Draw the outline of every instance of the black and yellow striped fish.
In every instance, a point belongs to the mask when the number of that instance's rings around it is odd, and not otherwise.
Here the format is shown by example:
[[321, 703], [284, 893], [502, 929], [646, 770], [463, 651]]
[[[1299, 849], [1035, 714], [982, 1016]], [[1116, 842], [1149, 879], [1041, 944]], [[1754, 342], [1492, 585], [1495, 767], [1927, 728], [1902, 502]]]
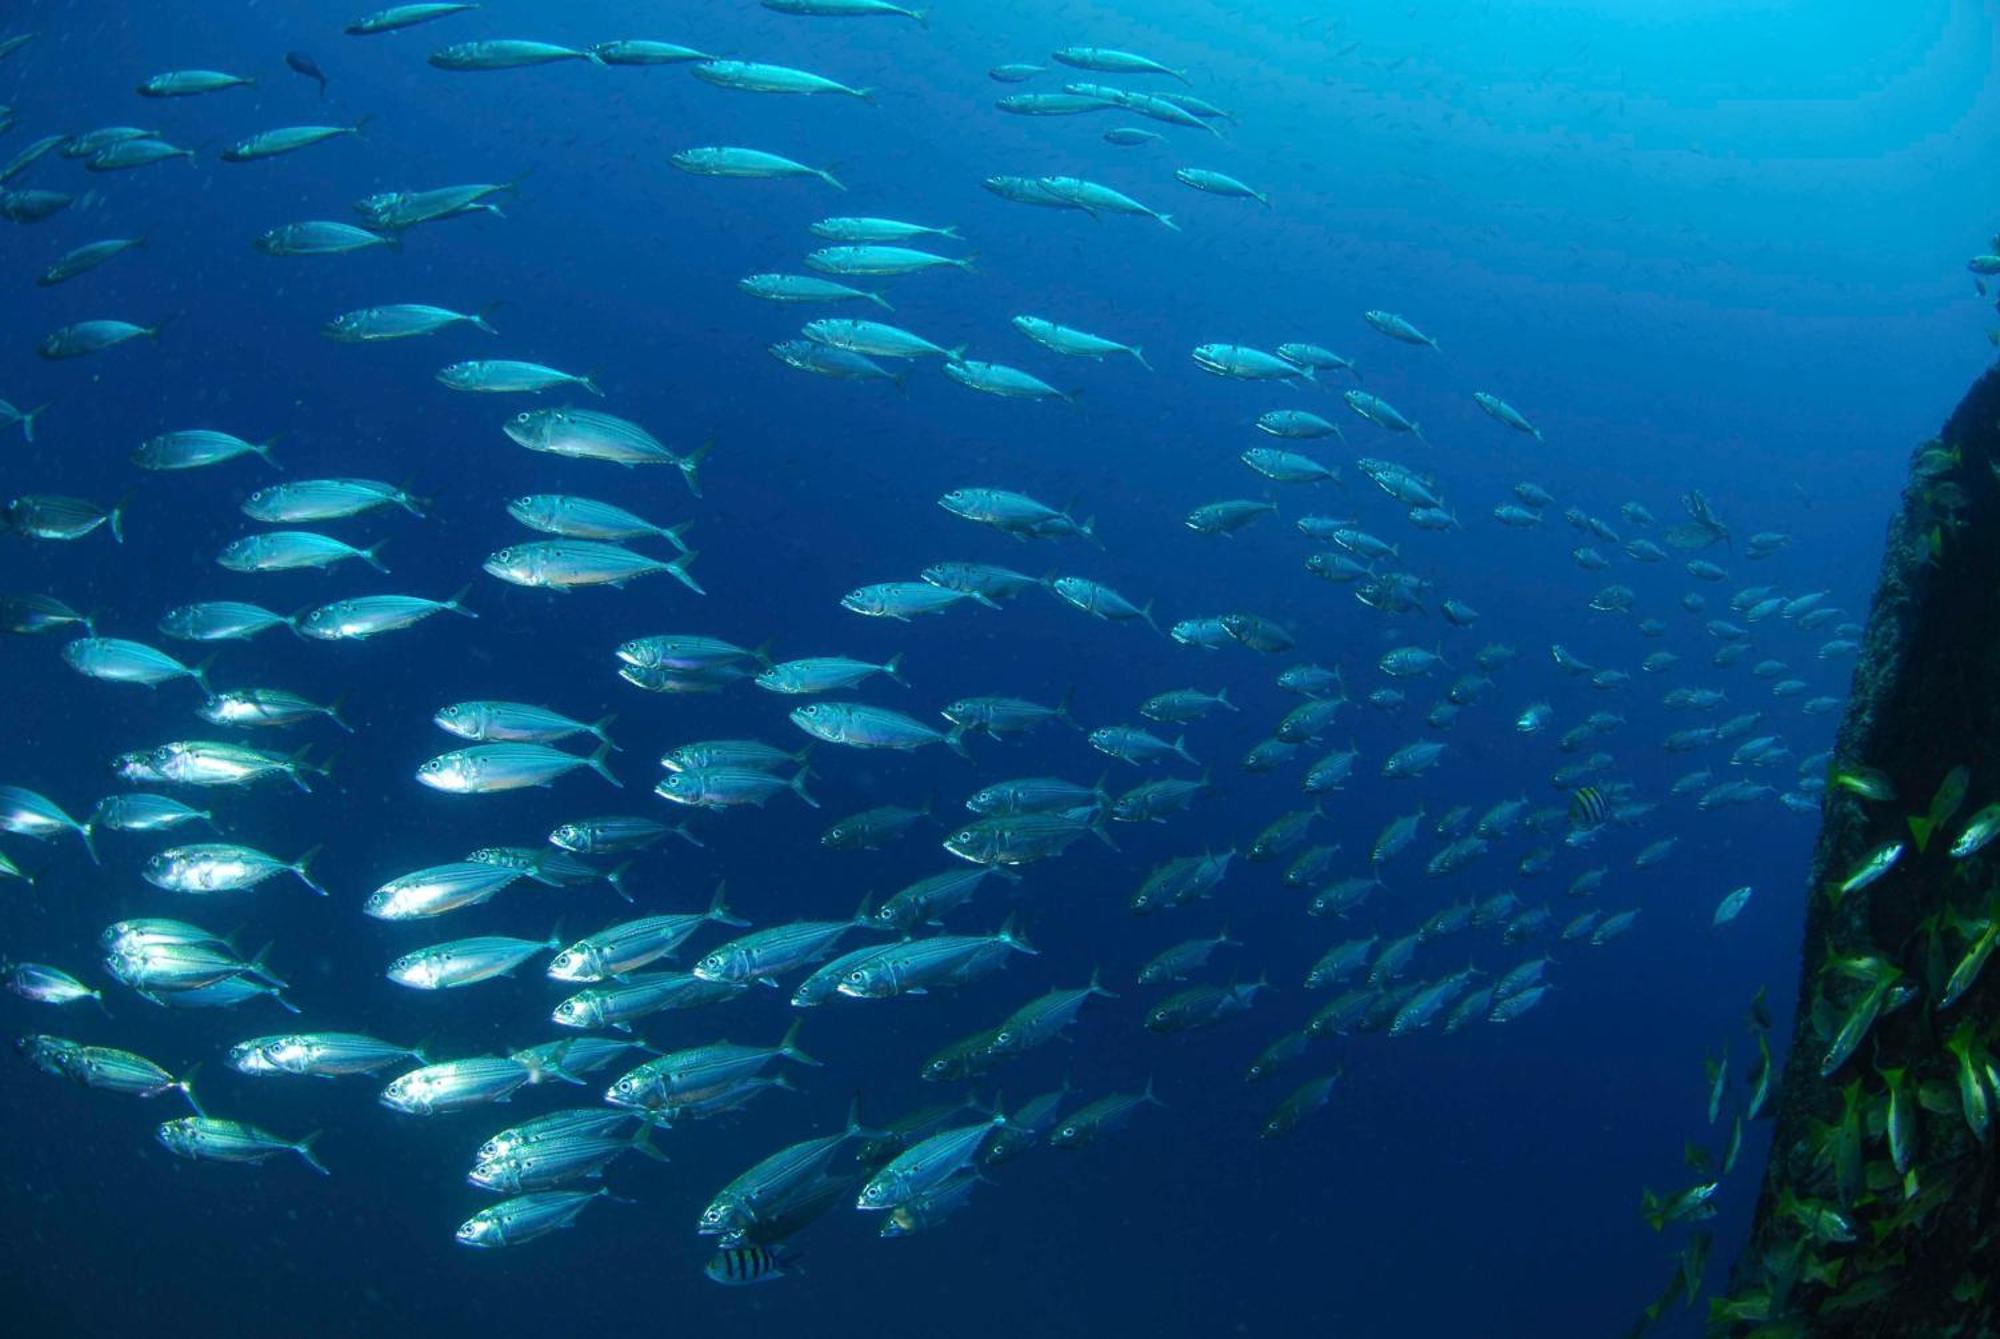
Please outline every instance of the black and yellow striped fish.
[[790, 1259], [775, 1248], [757, 1245], [718, 1251], [709, 1261], [704, 1270], [706, 1277], [715, 1282], [731, 1286], [742, 1286], [774, 1280], [795, 1271]]
[[1609, 812], [1609, 801], [1602, 791], [1592, 786], [1582, 786], [1572, 792], [1569, 809], [1569, 820], [1574, 827], [1597, 827], [1605, 821]]

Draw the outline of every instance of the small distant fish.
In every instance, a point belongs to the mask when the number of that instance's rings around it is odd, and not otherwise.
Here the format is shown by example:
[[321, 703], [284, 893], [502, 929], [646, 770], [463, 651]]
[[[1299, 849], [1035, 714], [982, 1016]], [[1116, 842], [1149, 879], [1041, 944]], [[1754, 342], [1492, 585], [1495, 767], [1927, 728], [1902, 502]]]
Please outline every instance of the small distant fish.
[[859, 299], [871, 302], [885, 310], [893, 310], [892, 304], [878, 292], [857, 288], [822, 277], [776, 273], [761, 273], [748, 276], [738, 281], [738, 288], [753, 296], [769, 301], [782, 303], [835, 302]]
[[344, 30], [349, 35], [370, 35], [399, 30], [451, 15], [479, 8], [478, 3], [409, 3], [384, 9], [348, 24]]
[[1121, 74], [1164, 74], [1185, 84], [1189, 82], [1185, 72], [1173, 69], [1143, 55], [1118, 49], [1086, 46], [1069, 46], [1051, 53], [1051, 58], [1061, 64], [1084, 70]]
[[113, 319], [87, 320], [62, 327], [45, 337], [36, 349], [42, 358], [53, 361], [74, 358], [105, 350], [139, 338], [158, 340], [165, 322], [149, 327]]
[[85, 244], [66, 253], [43, 271], [37, 278], [37, 284], [45, 287], [62, 283], [94, 269], [119, 254], [134, 247], [144, 245], [145, 238], [108, 239]]
[[331, 1174], [312, 1150], [320, 1134], [316, 1131], [296, 1141], [286, 1140], [245, 1122], [193, 1115], [165, 1122], [156, 1131], [158, 1141], [171, 1152], [183, 1158], [240, 1163], [261, 1163], [280, 1153], [294, 1153], [310, 1168], [322, 1176]]
[[813, 168], [776, 154], [740, 147], [719, 146], [684, 150], [674, 153], [669, 160], [676, 168], [694, 175], [760, 179], [814, 177], [843, 192], [847, 188], [828, 170]]
[[[719, 1250], [704, 1266], [704, 1275], [713, 1282], [731, 1286], [742, 1286], [768, 1282], [800, 1272], [796, 1264], [777, 1246], [749, 1245]], [[777, 8], [797, 0], [764, 0], [767, 6]]]
[[1271, 207], [1269, 196], [1224, 173], [1207, 169], [1181, 168], [1175, 171], [1176, 179], [1190, 188], [1212, 194], [1255, 200], [1267, 209]]
[[169, 72], [149, 77], [136, 88], [141, 97], [168, 98], [199, 95], [237, 87], [255, 87], [256, 79], [210, 70], [195, 69]]
[[550, 785], [561, 776], [580, 768], [589, 768], [615, 787], [623, 785], [605, 764], [612, 748], [607, 740], [588, 756], [573, 755], [540, 743], [486, 743], [434, 757], [417, 768], [417, 780], [434, 789], [457, 794], [479, 794]]
[[1140, 346], [1123, 344], [1116, 341], [1058, 324], [1040, 317], [1021, 315], [1011, 319], [1014, 327], [1030, 339], [1058, 354], [1102, 360], [1109, 353], [1126, 353], [1148, 370], [1152, 370]]
[[581, 50], [538, 41], [515, 39], [496, 39], [455, 44], [432, 53], [427, 62], [435, 68], [456, 71], [487, 71], [521, 68], [578, 59], [601, 67], [605, 62], [593, 51]]
[[1434, 351], [1439, 349], [1437, 342], [1399, 315], [1381, 310], [1370, 310], [1363, 313], [1364, 320], [1372, 328], [1395, 341], [1431, 347]]
[[836, 94], [874, 103], [874, 89], [851, 87], [811, 72], [781, 65], [725, 59], [716, 59], [695, 64], [691, 68], [695, 77], [715, 86], [761, 93], [796, 95]]
[[474, 360], [452, 364], [439, 370], [435, 378], [451, 389], [470, 392], [493, 393], [537, 393], [554, 388], [573, 385], [599, 396], [605, 394], [590, 374], [577, 375], [535, 363], [510, 360]]
[[254, 239], [253, 246], [259, 251], [272, 256], [324, 256], [348, 254], [377, 247], [400, 248], [400, 243], [396, 237], [337, 221], [315, 220], [285, 225], [268, 230]]
[[223, 432], [207, 429], [171, 431], [146, 440], [132, 454], [133, 463], [143, 469], [155, 471], [176, 471], [200, 468], [228, 461], [244, 455], [255, 455], [275, 469], [281, 468], [270, 454], [275, 438], [253, 443]]
[[285, 60], [288, 67], [301, 75], [315, 80], [319, 87], [320, 98], [324, 101], [328, 80], [311, 56], [301, 52], [291, 51], [286, 54]]
[[1495, 420], [1515, 430], [1534, 437], [1538, 441], [1542, 440], [1542, 433], [1513, 407], [1497, 397], [1484, 392], [1473, 392], [1473, 398], [1482, 410]]
[[886, 0], [762, 0], [763, 7], [776, 12], [806, 17], [901, 17], [913, 20], [921, 26], [927, 26], [927, 11], [906, 8]]
[[717, 58], [708, 53], [677, 44], [651, 40], [635, 39], [604, 42], [590, 49], [604, 64], [626, 66], [651, 66], [710, 61]]

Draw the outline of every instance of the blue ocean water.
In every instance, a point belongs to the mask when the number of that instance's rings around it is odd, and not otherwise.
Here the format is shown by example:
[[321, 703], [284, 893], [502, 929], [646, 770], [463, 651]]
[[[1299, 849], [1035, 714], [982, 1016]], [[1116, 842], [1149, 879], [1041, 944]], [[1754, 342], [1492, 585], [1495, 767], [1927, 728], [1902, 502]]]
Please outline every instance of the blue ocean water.
[[[314, 724], [285, 735], [333, 758], [330, 784], [212, 795], [232, 837], [287, 857], [322, 842], [323, 903], [284, 880], [195, 909], [137, 877], [156, 841], [105, 833], [101, 870], [70, 844], [3, 843], [43, 879], [0, 903], [0, 949], [106, 985], [110, 1017], [5, 1000], [6, 1026], [132, 1048], [196, 1079], [207, 1107], [294, 1136], [316, 1128], [333, 1174], [178, 1162], [151, 1137], [169, 1105], [72, 1088], [17, 1065], [0, 1091], [8, 1312], [46, 1332], [529, 1333], [640, 1324], [878, 1334], [1596, 1334], [1623, 1325], [1661, 1288], [1685, 1229], [1656, 1237], [1636, 1214], [1640, 1191], [1687, 1184], [1683, 1140], [1707, 1141], [1705, 1056], [1749, 1067], [1743, 1011], [1761, 985], [1785, 1034], [1814, 821], [1774, 803], [1700, 814], [1669, 783], [1730, 753], [1663, 754], [1667, 731], [1756, 709], [1798, 760], [1829, 746], [1836, 719], [1772, 698], [1750, 661], [1783, 658], [1815, 694], [1843, 695], [1853, 665], [1782, 619], [1756, 625], [1745, 663], [1714, 670], [1704, 622], [1753, 583], [1864, 613], [1903, 462], [1990, 355], [1963, 258], [1986, 247], [1993, 27], [1978, 5], [1427, 4], [1331, 17], [1314, 5], [939, 3], [928, 22], [791, 18], [756, 4], [494, 3], [427, 28], [356, 40], [329, 5], [16, 6], [5, 29], [41, 35], [0, 64], [8, 155], [39, 135], [129, 122], [200, 155], [104, 177], [52, 156], [12, 183], [78, 193], [73, 209], [0, 235], [12, 284], [0, 395], [46, 411], [32, 446], [0, 433], [4, 490], [130, 499], [124, 544], [6, 542], [4, 589], [53, 593], [142, 640], [172, 604], [233, 597], [290, 609], [363, 592], [470, 593], [477, 623], [444, 617], [374, 642], [224, 645], [214, 679], [347, 698], [355, 736]], [[983, 891], [954, 929], [989, 929], [1018, 908], [1041, 952], [953, 994], [824, 1006], [805, 1017], [803, 1090], [661, 1138], [668, 1165], [626, 1159], [575, 1230], [510, 1251], [465, 1251], [451, 1231], [490, 1198], [463, 1183], [471, 1149], [495, 1127], [579, 1096], [529, 1088], [504, 1108], [425, 1120], [384, 1110], [369, 1080], [247, 1079], [221, 1062], [232, 1041], [298, 1026], [360, 1030], [465, 1055], [544, 1041], [557, 990], [538, 974], [420, 997], [381, 978], [392, 956], [455, 934], [580, 935], [630, 913], [607, 891], [521, 888], [443, 923], [386, 927], [358, 911], [389, 876], [602, 811], [650, 812], [659, 751], [709, 736], [803, 742], [769, 694], [652, 697], [617, 681], [612, 646], [663, 631], [705, 632], [792, 655], [905, 656], [909, 690], [877, 680], [855, 695], [920, 716], [976, 692], [1074, 700], [1084, 724], [1126, 723], [1151, 692], [1226, 686], [1239, 707], [1187, 730], [1219, 788], [1167, 825], [1126, 827]], [[949, 1096], [916, 1076], [931, 1051], [1098, 967], [1122, 999], [1087, 1008], [1074, 1035], [969, 1087], [1012, 1104], [1070, 1079], [1080, 1101], [1154, 1081], [1165, 1104], [1094, 1147], [1010, 1163], [943, 1229], [899, 1242], [842, 1208], [799, 1239], [801, 1276], [736, 1292], [709, 1283], [694, 1216], [723, 1181], [780, 1144], [834, 1128], [851, 1092], [879, 1119]], [[1389, 889], [1347, 922], [1311, 919], [1271, 866], [1239, 860], [1215, 900], [1145, 919], [1125, 907], [1143, 874], [1169, 857], [1242, 846], [1301, 796], [1301, 764], [1254, 776], [1236, 762], [1294, 702], [1271, 678], [1298, 659], [1341, 665], [1356, 696], [1385, 685], [1376, 657], [1397, 644], [1437, 645], [1451, 664], [1392, 715], [1358, 705], [1323, 742], [1365, 755], [1315, 831], [1353, 874], [1391, 817], [1519, 796], [1561, 807], [1554, 736], [1599, 708], [1628, 718], [1598, 743], [1658, 812], [1524, 877], [1520, 834], [1459, 875], [1426, 879], [1431, 833], [1384, 873]], [[694, 911], [720, 879], [756, 924], [838, 915], [950, 863], [930, 827], [879, 853], [823, 851], [817, 836], [839, 814], [1042, 772], [1090, 782], [1108, 762], [1059, 724], [1020, 741], [902, 755], [818, 750], [820, 813], [792, 803], [696, 818], [705, 849], [666, 844], [633, 871], [642, 904]], [[1416, 978], [1556, 954], [1548, 1000], [1510, 1025], [1332, 1039], [1256, 1087], [1243, 1066], [1326, 1000], [1298, 983], [1337, 939], [1407, 934], [1443, 905], [1508, 889], [1568, 920], [1570, 879], [1601, 864], [1604, 909], [1643, 908], [1636, 930], [1599, 950], [1474, 931], [1420, 949]], [[919, 364], [900, 388], [809, 378], [764, 353], [815, 311], [762, 305], [735, 290], [742, 274], [798, 267], [813, 219], [842, 212], [958, 225], [977, 269], [892, 280], [895, 323], [1079, 391], [1076, 407], [986, 399]], [[286, 476], [375, 475], [436, 500], [425, 520], [385, 512], [328, 528], [384, 547], [392, 573], [236, 576], [213, 565], [263, 465], [149, 476], [127, 463], [139, 440], [194, 425], [277, 441]], [[120, 751], [206, 734], [190, 684], [146, 690], [79, 679], [48, 636], [0, 645], [10, 707], [0, 772], [81, 814], [114, 788], [104, 761]], [[843, 611], [841, 593], [952, 558], [1093, 576], [1174, 620], [1248, 609], [1292, 629], [1297, 656], [1197, 650], [1043, 597], [901, 625]], [[705, 600], [663, 580], [560, 597], [484, 577], [483, 556], [522, 537], [503, 501], [560, 489], [692, 523]], [[617, 712], [619, 795], [583, 773], [546, 792], [452, 797], [416, 785], [438, 705], [476, 696], [547, 702], [584, 719]], [[468, 357], [522, 357], [596, 375], [604, 402], [682, 451], [713, 438], [699, 501], [674, 476], [526, 454], [498, 431], [507, 414], [562, 399], [456, 394], [433, 373]], [[156, 1010], [103, 977], [97, 931], [135, 915], [187, 915], [271, 952], [304, 1016]], [[1118, 149], [1099, 137], [1131, 116], [1006, 117], [994, 97], [1061, 87], [1067, 70], [1004, 87], [984, 71], [1077, 42], [1146, 51], [1236, 115], [1220, 137], [1160, 126], [1168, 143]], [[509, 35], [575, 45], [645, 35], [879, 88], [879, 104], [732, 93], [672, 68], [441, 72], [423, 58], [444, 43]], [[395, 251], [303, 260], [257, 254], [254, 236], [384, 190], [519, 179], [503, 213], [421, 226]], [[1698, 583], [1673, 561], [1581, 571], [1564, 507], [1607, 519], [1637, 501], [1670, 526], [1695, 487], [1736, 530], [1726, 583]], [[1353, 515], [1480, 622], [1376, 613], [1304, 570], [1304, 513]], [[1428, 445], [1386, 436], [1346, 413], [1333, 389], [1219, 381], [1187, 359], [1200, 342], [1326, 344], [1422, 426]], [[1211, 979], [1271, 977], [1249, 1014], [1181, 1037], [1147, 1033], [1134, 974], [1156, 951], [1228, 924]], [[1277, 490], [1236, 461], [1269, 408], [1309, 408], [1342, 422], [1345, 489]], [[1014, 543], [934, 505], [965, 485], [1007, 486], [1094, 516], [1104, 545]], [[318, 333], [340, 311], [406, 300], [482, 309], [501, 331], [347, 347]], [[1181, 224], [1019, 207], [980, 188], [992, 174], [1084, 176], [1122, 189]], [[776, 1040], [793, 1014], [779, 991], [647, 1023], [655, 1045]], [[667, 156], [704, 144], [746, 144], [833, 169], [848, 187], [688, 177]], [[1422, 533], [1351, 467], [1368, 454], [1431, 474], [1463, 529]], [[1143, 346], [1155, 368], [1055, 359], [1007, 326], [1027, 312]], [[264, 163], [220, 164], [217, 151], [253, 130], [366, 115], [366, 133]], [[161, 337], [67, 364], [35, 358], [45, 332], [95, 316], [169, 323]], [[1447, 733], [1423, 714], [1488, 641], [1521, 653]], [[142, 77], [186, 66], [254, 73], [258, 86], [168, 103], [133, 96]], [[1765, 1125], [1718, 1197], [1716, 1279], [1749, 1221]], [[1271, 1106], [1300, 1080], [1339, 1069], [1333, 1101], [1286, 1140], [1255, 1137]], [[42, 265], [93, 237], [142, 235], [146, 246], [64, 286], [33, 287]], [[1220, 540], [1181, 524], [1201, 502], [1273, 497], [1282, 515]], [[1222, 169], [1271, 193], [1273, 208], [1186, 191], [1173, 167]], [[1526, 479], [1558, 499], [1538, 530], [1507, 530], [1489, 516]], [[1449, 747], [1422, 781], [1378, 779], [1387, 752], [1425, 736]], [[1443, 351], [1388, 342], [1360, 320], [1373, 307], [1409, 316]], [[1634, 681], [1601, 693], [1551, 663], [1552, 642]], [[1484, 417], [1469, 392], [1500, 393], [1542, 428], [1539, 444]], [[1665, 711], [1660, 694], [1686, 684], [1728, 692], [1712, 717]], [[1712, 932], [1714, 902], [1743, 883], [1758, 891], [1740, 922]], [[1613, 580], [1637, 593], [1629, 616], [1586, 607]], [[282, 59], [303, 50], [330, 76], [325, 100]], [[1546, 698], [1556, 727], [1524, 738], [1513, 717]], [[1793, 542], [1753, 563], [1740, 540], [1765, 529]], [[1680, 846], [1651, 871], [1632, 855], [1671, 834]], [[1665, 676], [1637, 670], [1659, 648], [1684, 658]]]

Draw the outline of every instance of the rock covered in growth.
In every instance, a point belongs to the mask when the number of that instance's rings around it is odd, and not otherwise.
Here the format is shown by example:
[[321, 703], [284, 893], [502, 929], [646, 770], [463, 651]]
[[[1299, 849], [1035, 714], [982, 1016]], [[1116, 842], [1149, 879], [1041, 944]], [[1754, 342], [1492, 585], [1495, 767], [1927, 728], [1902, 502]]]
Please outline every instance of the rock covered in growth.
[[[1730, 1293], [1713, 1304], [1714, 1333], [1776, 1332], [1840, 1336], [1992, 1333], [2000, 1303], [1993, 1276], [1991, 1109], [2000, 1099], [1992, 1022], [2000, 1015], [2000, 973], [1980, 972], [1994, 939], [1995, 847], [1970, 852], [1963, 833], [2000, 792], [2000, 562], [2000, 368], [1973, 386], [1937, 440], [1919, 446], [1890, 538], [1834, 757], [1838, 769], [1872, 769], [1894, 787], [1885, 799], [1879, 786], [1830, 785], [1814, 861], [1793, 1040], [1775, 1103], [1776, 1129], [1751, 1241], [1736, 1264]], [[1887, 863], [1872, 879], [1863, 868]]]

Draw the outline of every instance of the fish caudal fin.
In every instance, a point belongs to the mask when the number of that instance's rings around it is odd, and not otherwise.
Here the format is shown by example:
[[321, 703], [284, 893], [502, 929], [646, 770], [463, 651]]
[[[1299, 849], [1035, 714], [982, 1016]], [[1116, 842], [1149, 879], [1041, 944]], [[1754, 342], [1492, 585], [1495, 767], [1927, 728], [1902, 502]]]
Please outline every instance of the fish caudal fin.
[[321, 1136], [322, 1131], [314, 1131], [289, 1147], [309, 1166], [322, 1176], [330, 1176], [330, 1170], [322, 1163], [313, 1150], [313, 1146]]
[[615, 787], [623, 789], [623, 783], [610, 770], [606, 761], [613, 750], [613, 745], [607, 740], [603, 740], [586, 761], [586, 765]]

